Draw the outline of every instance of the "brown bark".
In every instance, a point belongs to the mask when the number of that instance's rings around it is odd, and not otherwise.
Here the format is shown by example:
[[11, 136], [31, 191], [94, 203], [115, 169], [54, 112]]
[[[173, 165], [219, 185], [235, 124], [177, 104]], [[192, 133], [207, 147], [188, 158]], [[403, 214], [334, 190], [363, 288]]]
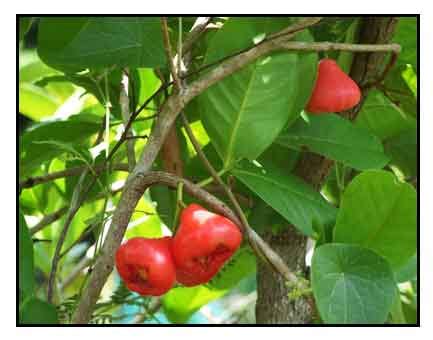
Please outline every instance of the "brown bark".
[[164, 170], [170, 173], [174, 174], [178, 176], [183, 176], [183, 164], [181, 156], [181, 150], [179, 140], [177, 134], [176, 127], [177, 126], [173, 125], [170, 130], [166, 138], [161, 150], [163, 165]]
[[[305, 298], [298, 299], [294, 302], [290, 302], [287, 296], [289, 290], [282, 279], [258, 261], [257, 286], [258, 297], [256, 307], [256, 322], [262, 324], [305, 324], [311, 322], [314, 310], [309, 299]], [[287, 230], [274, 237], [269, 233], [263, 236], [269, 244], [286, 262], [290, 269], [294, 271], [305, 272], [306, 237], [299, 234], [292, 225]], [[384, 53], [357, 53], [354, 58], [350, 74], [353, 79], [363, 88], [363, 98], [358, 106], [340, 114], [347, 119], [354, 120], [369, 89], [366, 85], [370, 84], [381, 77], [384, 67]], [[293, 172], [319, 191], [334, 162], [314, 153], [305, 152], [298, 162]], [[378, 44], [390, 42], [398, 19], [391, 17], [367, 17], [362, 20], [359, 35], [359, 43], [368, 44]]]

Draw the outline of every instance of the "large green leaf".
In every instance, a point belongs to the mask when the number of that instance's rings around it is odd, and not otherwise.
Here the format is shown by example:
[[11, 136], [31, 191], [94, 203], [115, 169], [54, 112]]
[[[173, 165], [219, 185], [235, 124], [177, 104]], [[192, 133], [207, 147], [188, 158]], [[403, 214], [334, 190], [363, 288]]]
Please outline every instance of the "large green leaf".
[[[287, 123], [294, 120], [300, 113], [309, 97], [314, 81], [316, 72], [317, 56], [313, 53], [302, 54], [292, 53], [275, 53], [264, 57], [246, 66], [239, 71], [212, 86], [198, 98], [203, 123], [210, 138], [225, 166], [240, 158], [256, 159], [272, 142]], [[232, 18], [227, 21], [211, 40], [204, 62], [206, 64], [253, 45], [259, 39], [288, 25], [290, 20], [276, 20], [269, 18], [258, 18], [254, 19], [242, 18]], [[304, 32], [296, 38], [307, 41], [312, 40], [308, 32]]]
[[214, 289], [201, 285], [193, 287], [180, 287], [172, 289], [163, 297], [163, 303], [164, 313], [171, 322], [176, 323], [186, 323], [192, 314], [211, 301], [216, 299], [225, 294], [227, 290]]
[[400, 108], [393, 103], [379, 91], [375, 90], [370, 91], [357, 118], [356, 123], [358, 125], [366, 128], [382, 140], [395, 136], [404, 131], [411, 129], [416, 128], [416, 120], [411, 116], [407, 114]]
[[335, 228], [334, 241], [338, 242], [356, 244], [373, 250], [389, 261], [393, 268], [397, 268], [405, 263], [416, 252], [417, 236], [417, 203], [416, 192], [409, 184], [399, 182], [392, 173], [384, 171], [368, 171], [360, 174], [348, 186], [343, 196]]
[[89, 137], [100, 129], [101, 123], [100, 117], [89, 115], [72, 116], [67, 121], [56, 121], [44, 123], [37, 126], [33, 129], [25, 132], [21, 139], [20, 151], [21, 155], [20, 172], [21, 176], [26, 176], [43, 163], [65, 152], [65, 150], [53, 144], [45, 143], [49, 141], [61, 143], [70, 143], [79, 147]]
[[38, 44], [38, 52], [42, 60], [52, 67], [66, 71], [78, 71], [86, 68], [107, 67], [115, 65], [121, 67], [156, 67], [165, 65], [165, 56], [163, 46], [160, 19], [156, 17], [76, 17], [72, 18], [56, 17], [43, 17], [39, 25]]
[[393, 274], [387, 261], [370, 250], [358, 246], [342, 244], [326, 244], [316, 248], [312, 261], [312, 269], [311, 273], [313, 293], [320, 315], [326, 324], [380, 324], [385, 322], [394, 299], [395, 293], [395, 284], [393, 278]]
[[275, 169], [269, 170], [265, 167], [260, 168], [247, 162], [242, 162], [242, 164], [232, 170], [232, 173], [252, 191], [256, 194], [291, 223], [306, 235], [312, 235], [313, 231], [313, 223], [324, 225], [335, 219], [336, 210], [323, 199], [320, 194], [297, 177], [289, 173], [280, 172]]
[[21, 211], [20, 209], [19, 216], [19, 256], [18, 260], [19, 264], [19, 287], [22, 300], [24, 300], [29, 297], [33, 295], [34, 287], [34, 275], [33, 252], [33, 243], [30, 235], [29, 230]]
[[54, 305], [50, 304], [46, 302], [36, 298], [32, 298], [26, 302], [20, 310], [20, 323], [25, 324], [58, 324], [58, 318], [57, 311]]
[[385, 149], [387, 153], [391, 158], [391, 166], [398, 168], [399, 172], [403, 174], [405, 178], [417, 177], [418, 167], [417, 129], [410, 129], [412, 130], [405, 131], [396, 136], [386, 140], [385, 143]]
[[380, 140], [374, 135], [367, 130], [356, 126], [347, 120], [334, 114], [317, 116], [309, 116], [307, 121], [301, 118], [287, 130], [284, 131], [277, 139], [278, 144], [298, 150], [303, 150], [305, 146], [310, 150], [359, 170], [372, 169], [380, 169], [388, 162], [388, 158], [384, 153], [383, 147]]

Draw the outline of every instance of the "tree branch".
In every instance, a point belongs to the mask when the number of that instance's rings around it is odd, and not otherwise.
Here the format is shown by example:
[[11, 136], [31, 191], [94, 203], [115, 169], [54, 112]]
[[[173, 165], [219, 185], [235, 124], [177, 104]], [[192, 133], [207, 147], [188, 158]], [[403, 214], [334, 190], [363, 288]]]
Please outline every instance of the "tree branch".
[[31, 236], [35, 234], [47, 226], [59, 219], [68, 211], [68, 207], [64, 206], [59, 209], [53, 213], [45, 216], [33, 227], [29, 230]]
[[181, 83], [174, 63], [174, 58], [171, 46], [170, 41], [167, 22], [167, 18], [163, 17], [161, 17], [161, 25], [163, 40], [164, 46], [170, 69], [171, 74], [173, 78], [175, 84], [178, 89], [182, 88], [181, 87]]
[[58, 242], [57, 242], [52, 262], [51, 270], [48, 282], [47, 299], [49, 303], [52, 303], [53, 296], [55, 283], [55, 279], [57, 271], [58, 263], [60, 259], [60, 253], [65, 239], [71, 223], [76, 213], [79, 209], [81, 205], [81, 201], [83, 196], [83, 187], [84, 181], [89, 171], [87, 167], [82, 173], [73, 193], [70, 206], [67, 214], [63, 229], [61, 231]]

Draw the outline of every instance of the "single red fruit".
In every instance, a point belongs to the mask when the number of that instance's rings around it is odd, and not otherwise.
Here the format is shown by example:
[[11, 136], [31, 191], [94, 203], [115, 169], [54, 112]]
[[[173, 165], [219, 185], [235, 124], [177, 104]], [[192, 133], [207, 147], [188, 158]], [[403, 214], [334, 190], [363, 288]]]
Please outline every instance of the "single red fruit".
[[312, 95], [307, 105], [307, 111], [313, 113], [340, 112], [351, 108], [358, 104], [361, 98], [361, 92], [358, 86], [348, 75], [344, 73], [335, 61], [331, 59], [323, 59], [319, 62], [318, 71], [318, 75]]
[[176, 268], [177, 281], [186, 286], [193, 286], [208, 282], [219, 270], [223, 265], [234, 253], [238, 248], [242, 240], [242, 235], [237, 226], [227, 218], [213, 213], [196, 204], [192, 204], [183, 210], [180, 219], [180, 225], [172, 243], [172, 250]]
[[138, 237], [132, 238], [118, 248], [115, 258], [117, 271], [129, 290], [134, 291], [142, 295], [159, 296], [167, 292], [174, 284], [176, 280], [176, 272], [173, 259], [170, 251], [172, 239], [171, 237], [165, 237], [157, 239], [150, 239]]

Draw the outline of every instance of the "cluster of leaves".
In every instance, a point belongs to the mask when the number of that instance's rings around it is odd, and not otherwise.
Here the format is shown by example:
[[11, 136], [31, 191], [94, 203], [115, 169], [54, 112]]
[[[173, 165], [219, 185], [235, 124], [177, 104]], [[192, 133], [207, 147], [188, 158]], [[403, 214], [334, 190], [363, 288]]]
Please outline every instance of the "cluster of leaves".
[[[409, 183], [417, 176], [417, 88], [416, 19], [401, 18], [394, 39], [404, 49], [397, 63], [380, 87], [370, 91], [356, 121], [351, 123], [337, 115], [308, 116], [302, 113], [314, 84], [319, 53], [278, 52], [261, 58], [212, 86], [189, 104], [184, 110], [192, 122], [191, 126], [207, 157], [218, 170], [223, 169], [234, 184], [234, 191], [254, 203], [244, 207], [251, 224], [261, 232], [278, 232], [290, 224], [316, 242], [311, 271], [311, 284], [321, 318], [324, 323], [383, 323], [391, 317], [393, 322], [414, 322], [413, 309], [416, 291], [405, 291], [401, 301], [396, 283], [416, 280], [417, 203], [415, 190]], [[20, 112], [35, 123], [20, 136], [20, 180], [80, 166], [95, 168], [105, 160], [105, 154], [94, 143], [100, 133], [106, 106], [110, 103], [110, 150], [118, 138], [121, 119], [119, 99], [121, 74], [128, 73], [131, 112], [138, 108], [162, 84], [155, 70], [168, 74], [159, 18], [50, 18], [38, 19], [38, 53], [22, 51], [20, 58]], [[45, 323], [68, 320], [76, 299], [63, 301], [59, 316], [55, 307], [43, 301], [46, 278], [49, 274], [53, 252], [65, 219], [60, 219], [34, 235], [53, 242], [33, 244], [24, 216], [41, 217], [71, 203], [78, 177], [62, 178], [23, 190], [20, 196], [20, 320], [24, 323]], [[218, 18], [221, 28], [204, 35], [193, 52], [191, 69], [195, 70], [253, 45], [268, 35], [288, 26], [297, 18]], [[209, 284], [195, 287], [176, 287], [163, 297], [163, 311], [171, 322], [186, 322], [194, 312], [210, 301], [222, 296], [255, 270], [255, 258], [248, 247], [243, 247]], [[127, 173], [109, 171], [100, 176], [101, 185], [95, 185], [72, 222], [63, 249], [67, 249], [79, 239], [83, 240], [62, 259], [61, 281], [77, 264], [77, 260], [84, 256], [79, 244], [94, 245], [103, 233], [104, 224], [84, 235], [95, 216], [107, 216], [105, 200], [115, 207], [119, 197], [105, 195], [114, 183], [125, 180]], [[137, 236], [158, 237], [163, 234], [164, 225], [171, 229], [174, 220], [175, 194], [166, 188], [154, 187], [140, 200], [127, 231], [126, 238]], [[295, 39], [302, 41], [319, 41], [356, 42], [360, 18], [329, 18], [313, 29], [300, 32]], [[306, 150], [320, 154], [337, 162], [319, 193], [292, 173], [300, 153]], [[176, 125], [186, 177], [198, 181], [210, 176], [196, 155], [181, 126]], [[160, 94], [141, 112], [133, 126], [133, 134], [149, 135], [155, 110], [163, 101], [165, 94]], [[332, 55], [346, 71], [350, 68], [352, 54], [334, 51]], [[81, 274], [63, 293], [74, 297], [79, 291], [85, 274]], [[126, 150], [123, 145], [111, 160], [112, 164], [126, 161]], [[113, 322], [113, 314], [100, 312], [92, 322]], [[115, 305], [125, 304], [131, 297], [114, 295], [110, 302]], [[173, 42], [177, 37], [177, 20], [169, 24]], [[136, 139], [136, 155], [140, 155], [146, 140]], [[43, 282], [35, 282], [35, 268], [43, 274]], [[21, 39], [28, 27], [23, 20]], [[160, 158], [155, 165], [156, 169], [163, 167]], [[189, 19], [185, 19], [184, 28], [189, 27]]]

